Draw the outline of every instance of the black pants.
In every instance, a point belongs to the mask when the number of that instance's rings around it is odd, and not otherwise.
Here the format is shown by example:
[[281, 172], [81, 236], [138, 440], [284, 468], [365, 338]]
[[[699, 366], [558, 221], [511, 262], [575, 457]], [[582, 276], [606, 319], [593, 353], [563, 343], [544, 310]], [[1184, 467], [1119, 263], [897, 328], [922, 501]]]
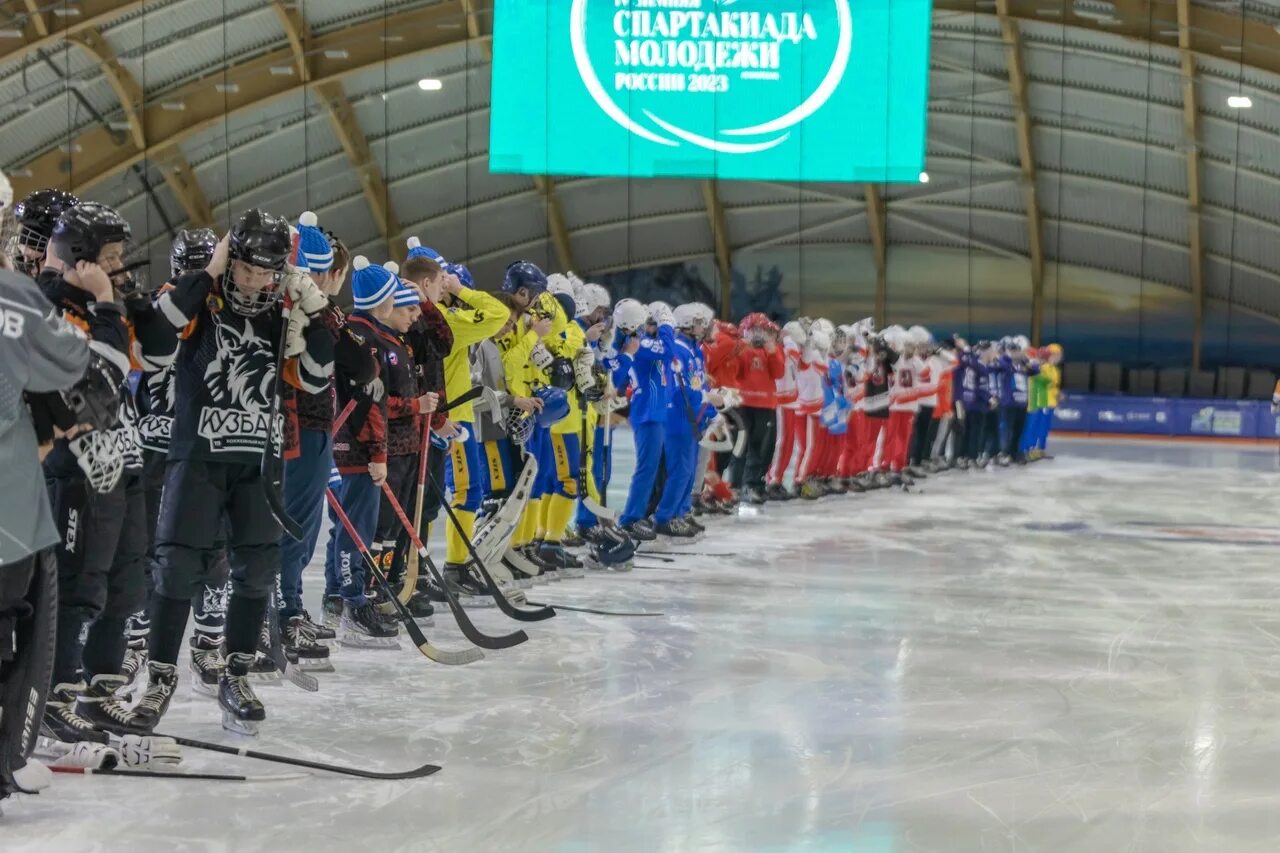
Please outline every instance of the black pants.
[[652, 518], [656, 511], [664, 490], [667, 476], [666, 454], [667, 454], [666, 446], [664, 440], [664, 448], [663, 455], [659, 462], [656, 476], [654, 482], [654, 487], [650, 496], [646, 514], [646, 518]]
[[921, 405], [917, 411], [913, 426], [911, 442], [909, 452], [909, 465], [915, 466], [929, 458], [933, 441], [936, 435], [937, 423], [933, 418], [934, 407]]
[[985, 432], [988, 413], [980, 410], [966, 410], [965, 423], [965, 446], [964, 458], [975, 461], [983, 454], [985, 442]]
[[999, 451], [1000, 447], [1000, 409], [993, 409], [985, 413], [983, 432], [983, 454], [990, 458], [995, 456]]
[[168, 598], [189, 600], [206, 585], [220, 584], [224, 533], [233, 593], [253, 599], [266, 599], [274, 588], [279, 565], [279, 537], [283, 534], [267, 503], [259, 468], [257, 464], [180, 460], [167, 463], [164, 498], [157, 529], [155, 586], [158, 593]]
[[0, 566], [0, 800], [13, 793], [12, 773], [24, 766], [36, 744], [51, 678], [55, 636], [57, 581], [52, 549], [46, 550]]
[[1006, 432], [1003, 452], [1015, 460], [1022, 459], [1024, 455], [1020, 450], [1022, 433], [1025, 427], [1027, 412], [1025, 406], [1014, 405], [1004, 409]]
[[[408, 545], [409, 536], [389, 500], [383, 495], [380, 499], [377, 526], [373, 540], [368, 543], [384, 574], [397, 580], [401, 573], [395, 568], [403, 561], [397, 558]], [[387, 483], [406, 514], [412, 520], [415, 509], [417, 479], [419, 457], [415, 455], [398, 455], [387, 457]], [[444, 453], [436, 453], [437, 456], [443, 457]], [[424, 505], [424, 519], [426, 514]]]
[[774, 409], [744, 407], [738, 410], [746, 427], [747, 439], [743, 456], [732, 460], [732, 482], [735, 488], [749, 487], [764, 489], [764, 477], [772, 463], [776, 437], [776, 415]]
[[[118, 673], [125, 651], [124, 631], [127, 618], [141, 607], [147, 598], [145, 565], [147, 542], [145, 491], [140, 472], [126, 473], [114, 490], [104, 495], [93, 490], [82, 477], [48, 479], [46, 483], [62, 539], [56, 550], [59, 594], [57, 642], [55, 651], [54, 684], [75, 682], [82, 667], [86, 676]], [[85, 624], [91, 625], [87, 636], [81, 640]]]

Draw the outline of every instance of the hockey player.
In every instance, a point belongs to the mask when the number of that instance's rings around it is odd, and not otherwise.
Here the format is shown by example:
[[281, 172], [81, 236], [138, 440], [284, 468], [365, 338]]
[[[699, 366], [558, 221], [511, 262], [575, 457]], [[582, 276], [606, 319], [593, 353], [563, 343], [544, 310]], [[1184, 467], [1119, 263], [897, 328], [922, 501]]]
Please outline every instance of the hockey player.
[[[396, 537], [378, 529], [391, 513], [381, 513], [383, 484], [390, 482], [391, 420], [409, 418], [410, 424], [401, 424], [397, 437], [400, 453], [393, 490], [398, 486], [403, 493], [416, 472], [416, 436], [412, 455], [406, 458], [406, 433], [417, 429], [412, 419], [424, 408], [434, 408], [434, 399], [418, 400], [412, 380], [411, 360], [405, 349], [397, 323], [408, 329], [412, 318], [397, 314], [401, 307], [417, 309], [421, 296], [403, 283], [393, 272], [360, 256], [353, 261], [352, 292], [355, 310], [347, 320], [352, 332], [364, 340], [378, 368], [378, 380], [361, 387], [340, 368], [336, 373], [337, 402], [345, 409], [353, 404], [352, 412], [338, 431], [334, 444], [334, 462], [342, 482], [334, 491], [361, 542], [394, 541]], [[382, 623], [367, 592], [370, 582], [359, 547], [344, 526], [334, 527], [326, 559], [326, 615], [334, 616], [340, 603], [341, 644], [364, 648], [397, 648], [397, 628]]]
[[[45, 724], [56, 739], [71, 743], [82, 738], [83, 723], [120, 733], [141, 731], [143, 726], [114, 694], [129, 681], [121, 672], [125, 654], [127, 621], [146, 601], [145, 563], [148, 529], [136, 410], [131, 400], [121, 400], [121, 422], [106, 434], [123, 464], [123, 476], [108, 488], [95, 487], [92, 476], [86, 477], [74, 443], [60, 438], [43, 464], [63, 539], [58, 555], [60, 586], [58, 636], [54, 661], [54, 686]], [[138, 294], [123, 264], [131, 234], [128, 224], [112, 208], [86, 201], [62, 213], [49, 240], [47, 262], [38, 279], [42, 290], [67, 320], [91, 333], [99, 296], [86, 280], [102, 275], [110, 281], [114, 299], [123, 305], [131, 339], [114, 353], [124, 373], [135, 367], [155, 372], [173, 361], [177, 335], [145, 294]]]
[[960, 467], [966, 469], [973, 467], [985, 467], [988, 461], [986, 453], [987, 434], [994, 408], [990, 384], [990, 365], [995, 357], [995, 349], [989, 341], [978, 341], [973, 348], [965, 352], [960, 361], [960, 384], [958, 398], [964, 412], [965, 445]]
[[825, 491], [817, 480], [821, 473], [821, 462], [829, 439], [821, 414], [825, 399], [825, 384], [828, 354], [831, 348], [830, 321], [820, 320], [813, 323], [809, 333], [807, 343], [800, 359], [797, 374], [797, 430], [799, 461], [796, 474], [797, 496], [811, 501], [823, 496]]
[[1003, 384], [1001, 390], [1001, 417], [1004, 424], [1004, 431], [1000, 457], [1002, 466], [1011, 462], [1021, 465], [1026, 463], [1026, 457], [1021, 444], [1027, 417], [1029, 378], [1039, 373], [1041, 365], [1027, 357], [1028, 340], [1021, 335], [1009, 339], [1006, 351], [1001, 357]]
[[733, 461], [732, 480], [735, 488], [746, 495], [752, 504], [764, 504], [764, 479], [770, 465], [775, 444], [775, 414], [776, 381], [783, 376], [785, 368], [782, 350], [778, 344], [779, 328], [763, 314], [753, 313], [743, 319], [740, 328], [746, 343], [739, 356], [738, 385], [742, 400], [741, 414], [747, 434], [746, 453]]
[[[614, 308], [614, 323], [616, 333], [614, 348], [618, 353], [614, 385], [631, 385], [630, 419], [636, 448], [636, 465], [624, 509], [618, 520], [621, 527], [636, 541], [651, 541], [657, 536], [647, 517], [648, 506], [662, 457], [668, 404], [671, 392], [667, 379], [669, 365], [674, 353], [674, 319], [669, 310], [651, 318], [647, 307], [633, 299], [623, 299]], [[654, 330], [653, 334], [642, 330], [651, 320]]]
[[[272, 517], [262, 473], [262, 458], [275, 425], [268, 418], [279, 383], [287, 382], [310, 393], [320, 393], [329, 382], [335, 339], [323, 322], [310, 322], [329, 302], [307, 276], [290, 276], [288, 294], [281, 287], [292, 242], [286, 221], [254, 209], [242, 215], [229, 234], [221, 240], [206, 270], [184, 276], [156, 301], [175, 328], [185, 329], [175, 369], [175, 411], [157, 540], [156, 588], [153, 602], [148, 686], [136, 711], [151, 726], [164, 714], [177, 681], [175, 666], [192, 595], [207, 578], [224, 519], [232, 574], [225, 629], [226, 667], [219, 681], [218, 700], [226, 729], [251, 735], [266, 714], [247, 677], [279, 565], [280, 524]], [[292, 305], [287, 324], [282, 322], [281, 295]]]
[[[6, 259], [0, 263], [0, 323], [6, 332], [0, 336], [0, 396], [12, 403], [0, 412], [0, 500], [6, 535], [0, 537], [0, 801], [16, 792], [35, 793], [50, 783], [48, 771], [31, 759], [50, 683], [58, 578], [52, 548], [61, 540], [40, 470], [37, 432], [28, 408], [17, 403], [23, 393], [51, 394], [78, 386], [78, 399], [91, 405], [71, 413], [73, 422], [95, 428], [115, 420], [122, 374], [116, 356], [93, 354], [87, 341], [54, 311], [31, 280], [9, 269]], [[96, 348], [127, 346], [128, 333], [106, 276], [81, 263], [78, 277], [94, 300], [90, 315], [92, 339]], [[106, 419], [94, 423], [89, 408]]]
[[13, 211], [18, 230], [14, 244], [13, 264], [16, 270], [32, 278], [37, 278], [45, 261], [47, 246], [55, 225], [62, 213], [78, 204], [80, 199], [70, 193], [56, 189], [42, 189], [30, 194], [15, 205]]
[[[278, 615], [281, 637], [288, 659], [301, 669], [330, 670], [329, 650], [323, 643], [337, 638], [333, 628], [313, 621], [302, 603], [302, 574], [315, 551], [323, 519], [324, 496], [333, 463], [332, 438], [336, 393], [331, 383], [317, 394], [294, 389], [292, 413], [297, 423], [297, 436], [285, 458], [284, 499], [285, 512], [304, 530], [300, 541], [287, 535], [280, 537], [281, 565]], [[309, 211], [299, 215], [294, 274], [308, 274], [327, 302], [324, 309], [315, 313], [315, 321], [324, 324], [334, 339], [335, 372], [339, 369], [348, 382], [362, 386], [372, 381], [379, 371], [364, 336], [347, 325], [346, 318], [334, 301], [347, 276], [351, 260], [346, 246], [320, 229], [316, 214]]]
[[1029, 426], [1029, 430], [1032, 434], [1027, 446], [1027, 458], [1031, 461], [1053, 458], [1046, 454], [1047, 439], [1052, 426], [1053, 415], [1058, 403], [1061, 384], [1061, 363], [1064, 351], [1061, 345], [1054, 343], [1042, 348], [1042, 360], [1039, 373], [1031, 379], [1039, 386], [1042, 406], [1038, 412], [1033, 427]]
[[[475, 515], [481, 505], [481, 449], [475, 430], [473, 406], [468, 401], [451, 410], [447, 430], [451, 439], [446, 470], [446, 489], [452, 494], [451, 505], [462, 529], [451, 523], [446, 527], [446, 547], [445, 580], [455, 585], [456, 591], [474, 597], [485, 597], [484, 585], [464, 569], [470, 557], [462, 536], [473, 537]], [[499, 332], [510, 316], [510, 309], [491, 295], [474, 289], [459, 278], [471, 279], [464, 266], [447, 267], [444, 282], [445, 299], [452, 303], [442, 311], [454, 338], [452, 348], [444, 361], [445, 401], [458, 398], [472, 387], [469, 347]], [[510, 266], [503, 288], [521, 300], [533, 291], [545, 290], [545, 276], [532, 264], [519, 262]], [[409, 256], [431, 253], [415, 238], [411, 238]], [[438, 602], [445, 600], [441, 591], [431, 596]]]
[[863, 399], [863, 409], [866, 419], [865, 433], [861, 442], [860, 463], [867, 475], [866, 484], [881, 487], [888, 485], [890, 480], [885, 463], [889, 409], [890, 375], [899, 356], [885, 340], [885, 334], [881, 333], [871, 340], [870, 357], [863, 378], [865, 389]]
[[[782, 329], [781, 343], [784, 357], [784, 374], [776, 382], [776, 431], [774, 455], [767, 477], [766, 498], [770, 500], [789, 500], [792, 496], [784, 484], [796, 444], [802, 440], [800, 436], [803, 420], [799, 413], [799, 374], [802, 368], [804, 350], [808, 343], [808, 331], [812, 324], [806, 317], [786, 323]], [[803, 449], [797, 455], [803, 457]]]

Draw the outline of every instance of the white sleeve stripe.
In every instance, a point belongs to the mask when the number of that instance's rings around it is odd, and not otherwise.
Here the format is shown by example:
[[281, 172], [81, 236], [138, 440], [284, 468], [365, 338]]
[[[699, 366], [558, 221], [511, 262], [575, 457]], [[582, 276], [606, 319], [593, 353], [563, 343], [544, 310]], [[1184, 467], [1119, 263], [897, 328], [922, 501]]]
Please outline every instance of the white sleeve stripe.
[[322, 365], [313, 358], [310, 353], [304, 350], [301, 354], [299, 360], [301, 370], [313, 377], [327, 381], [333, 370], [333, 362]]
[[131, 370], [131, 365], [128, 357], [112, 347], [99, 341], [94, 341], [92, 339], [89, 343], [90, 349], [97, 353], [118, 368], [123, 376], [128, 376]]
[[156, 303], [161, 312], [170, 323], [176, 327], [181, 328], [186, 326], [190, 321], [173, 302], [170, 293], [167, 292], [162, 294], [157, 298]]
[[176, 353], [163, 356], [149, 356], [144, 354], [140, 356], [139, 360], [145, 370], [149, 372], [155, 372], [171, 365], [176, 361]]

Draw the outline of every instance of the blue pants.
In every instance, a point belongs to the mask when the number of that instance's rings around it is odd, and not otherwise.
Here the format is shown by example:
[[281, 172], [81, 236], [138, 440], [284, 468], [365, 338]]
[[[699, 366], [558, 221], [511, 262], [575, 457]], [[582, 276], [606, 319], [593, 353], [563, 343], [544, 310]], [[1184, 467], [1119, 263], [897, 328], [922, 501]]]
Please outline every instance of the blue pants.
[[691, 507], [691, 498], [698, 453], [698, 445], [691, 434], [674, 433], [666, 436], [663, 449], [666, 479], [654, 519], [658, 523], [668, 522], [674, 518], [683, 517]]
[[1043, 451], [1046, 449], [1048, 436], [1051, 430], [1055, 408], [1047, 407], [1041, 411], [1041, 417], [1037, 427], [1034, 447], [1039, 450]]
[[332, 462], [332, 441], [327, 432], [303, 429], [299, 433], [300, 455], [285, 462], [284, 503], [286, 511], [303, 529], [303, 537], [299, 542], [286, 535], [281, 536], [280, 616], [284, 620], [301, 613], [303, 608], [302, 595], [302, 574], [314, 553], [322, 523], [325, 504], [325, 490]]
[[1019, 450], [1024, 453], [1034, 448], [1039, 428], [1039, 423], [1044, 409], [1042, 409], [1028, 411], [1023, 432], [1019, 442]]
[[[612, 459], [612, 446], [605, 447], [605, 435], [603, 426], [597, 426], [594, 433], [592, 448], [590, 453], [591, 463], [591, 470], [589, 475], [593, 477], [603, 500], [607, 490], [609, 481], [611, 477]], [[595, 526], [598, 522], [596, 516], [587, 510], [583, 504], [579, 501], [575, 521], [576, 527], [581, 530]]]
[[629, 489], [628, 497], [623, 513], [618, 520], [622, 524], [630, 524], [645, 517], [648, 505], [663, 453], [664, 435], [665, 424], [660, 422], [633, 424], [633, 429], [636, 451], [636, 466]]
[[552, 455], [551, 436], [549, 428], [535, 427], [525, 448], [537, 460], [538, 468], [530, 496], [531, 500], [537, 500], [555, 492], [557, 481], [554, 459]]
[[[335, 519], [325, 565], [326, 595], [341, 594], [343, 598], [357, 604], [363, 604], [366, 584], [366, 568], [362, 555], [343, 525]], [[367, 473], [343, 475], [341, 484], [334, 488], [335, 495], [355, 530], [366, 546], [375, 537], [382, 493]]]

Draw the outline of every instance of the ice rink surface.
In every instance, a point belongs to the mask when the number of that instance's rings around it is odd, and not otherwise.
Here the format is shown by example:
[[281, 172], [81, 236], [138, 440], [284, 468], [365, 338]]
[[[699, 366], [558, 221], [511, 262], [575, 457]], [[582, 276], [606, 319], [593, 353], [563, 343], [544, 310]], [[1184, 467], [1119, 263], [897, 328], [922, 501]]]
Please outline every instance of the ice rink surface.
[[[260, 690], [270, 716], [253, 748], [390, 770], [438, 761], [443, 772], [414, 783], [372, 782], [317, 774], [293, 781], [251, 784], [58, 776], [49, 793], [6, 803], [0, 838], [4, 853], [95, 851], [608, 851], [1272, 851], [1280, 849], [1280, 630], [1276, 452], [1055, 440], [1058, 459], [1024, 469], [933, 477], [917, 490], [767, 506], [760, 515], [719, 522], [692, 555], [668, 564], [643, 558], [634, 573], [535, 586], [534, 600], [665, 614], [647, 619], [563, 614], [526, 627], [532, 641], [467, 667], [436, 666], [412, 651], [340, 651], [314, 696], [286, 684]], [[189, 692], [187, 671], [164, 730], [227, 743], [212, 703]], [[187, 749], [183, 769], [275, 774], [277, 766]], [[428, 635], [440, 646], [465, 646], [450, 617], [438, 613]], [[505, 632], [517, 626], [492, 610], [473, 612], [480, 627]], [[319, 577], [308, 573], [309, 597], [320, 593]]]

